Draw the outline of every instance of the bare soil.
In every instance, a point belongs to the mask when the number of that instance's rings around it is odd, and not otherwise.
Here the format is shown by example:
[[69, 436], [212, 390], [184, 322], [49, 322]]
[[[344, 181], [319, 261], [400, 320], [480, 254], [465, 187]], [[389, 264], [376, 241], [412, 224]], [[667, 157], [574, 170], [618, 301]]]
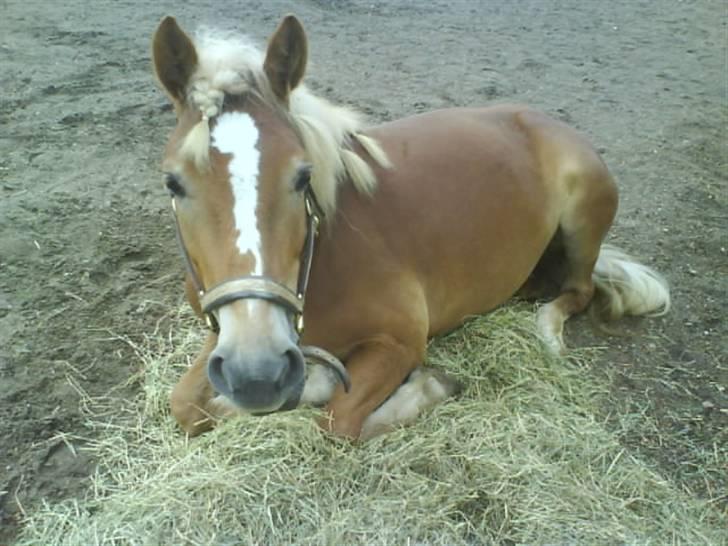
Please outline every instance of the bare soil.
[[175, 117], [152, 77], [149, 49], [151, 34], [162, 15], [173, 14], [189, 30], [201, 24], [241, 29], [262, 44], [284, 13], [295, 12], [308, 28], [311, 60], [307, 83], [320, 94], [363, 111], [375, 122], [430, 109], [508, 101], [525, 102], [568, 122], [589, 135], [620, 182], [622, 202], [611, 240], [661, 270], [673, 284], [674, 308], [665, 318], [622, 321], [617, 336], [603, 337], [582, 317], [568, 324], [569, 344], [606, 346], [593, 372], [609, 386], [601, 416], [629, 449], [690, 494], [713, 501], [716, 510], [726, 511], [728, 484], [728, 324], [724, 318], [728, 289], [728, 137], [726, 6], [719, 0], [661, 2], [503, 1], [311, 0], [183, 3], [98, 0], [57, 2], [0, 1], [0, 294], [0, 543], [12, 543], [22, 516], [44, 499], [54, 501], [83, 493], [95, 466], [78, 441], [69, 448], [62, 434], [89, 435], [79, 404], [79, 392], [119, 399], [137, 392], [131, 378], [141, 365], [124, 338], [137, 340], [182, 301], [182, 268], [175, 244], [167, 199], [159, 180], [158, 157]]

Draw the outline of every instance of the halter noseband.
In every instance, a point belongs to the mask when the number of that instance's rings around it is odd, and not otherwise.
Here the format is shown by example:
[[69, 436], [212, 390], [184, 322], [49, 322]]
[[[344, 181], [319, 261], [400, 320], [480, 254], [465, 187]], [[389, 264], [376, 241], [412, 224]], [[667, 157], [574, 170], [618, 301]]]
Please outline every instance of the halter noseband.
[[[304, 199], [307, 223], [307, 232], [301, 253], [299, 273], [296, 292], [276, 281], [264, 276], [245, 276], [225, 281], [205, 291], [203, 283], [195, 268], [183, 239], [177, 213], [175, 197], [172, 198], [172, 208], [175, 221], [176, 238], [185, 263], [186, 271], [198, 297], [206, 323], [209, 329], [217, 335], [221, 328], [213, 312], [225, 305], [241, 299], [263, 299], [285, 308], [294, 318], [295, 331], [300, 338], [304, 330], [303, 312], [305, 297], [307, 291], [316, 238], [321, 220], [325, 216], [310, 185], [304, 189]], [[321, 348], [309, 346], [298, 346], [307, 360], [326, 366], [332, 370], [347, 392], [351, 385], [348, 373], [339, 359]]]

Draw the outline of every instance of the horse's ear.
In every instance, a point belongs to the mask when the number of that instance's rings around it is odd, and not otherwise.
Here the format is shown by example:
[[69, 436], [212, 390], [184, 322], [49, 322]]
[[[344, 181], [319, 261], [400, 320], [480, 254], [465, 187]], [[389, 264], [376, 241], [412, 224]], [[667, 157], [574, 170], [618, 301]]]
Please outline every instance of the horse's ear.
[[190, 78], [197, 66], [197, 55], [194, 45], [188, 36], [182, 31], [173, 17], [167, 16], [160, 23], [153, 38], [153, 59], [156, 76], [172, 99], [178, 103], [184, 102], [186, 89]]
[[281, 22], [269, 42], [264, 65], [264, 70], [276, 95], [282, 102], [287, 103], [289, 94], [302, 80], [306, 67], [308, 50], [307, 39], [302, 24], [294, 15], [287, 15]]

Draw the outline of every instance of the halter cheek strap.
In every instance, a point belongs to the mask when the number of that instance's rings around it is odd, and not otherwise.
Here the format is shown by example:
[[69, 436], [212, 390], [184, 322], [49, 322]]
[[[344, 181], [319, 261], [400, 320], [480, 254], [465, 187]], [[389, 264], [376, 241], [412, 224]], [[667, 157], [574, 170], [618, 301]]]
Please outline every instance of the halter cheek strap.
[[[214, 313], [220, 307], [241, 299], [263, 299], [283, 307], [294, 316], [296, 333], [301, 336], [304, 328], [303, 313], [305, 297], [307, 291], [315, 245], [315, 240], [323, 213], [310, 186], [306, 186], [304, 193], [307, 223], [307, 231], [301, 255], [297, 288], [295, 292], [279, 282], [264, 276], [246, 276], [225, 281], [207, 290], [196, 270], [183, 239], [176, 209], [176, 200], [172, 198], [172, 206], [175, 222], [176, 238], [184, 261], [187, 274], [198, 296], [207, 325], [214, 333], [219, 333], [219, 325]], [[307, 361], [323, 365], [332, 370], [347, 392], [350, 388], [350, 379], [344, 366], [339, 359], [321, 348], [308, 346], [299, 347]]]

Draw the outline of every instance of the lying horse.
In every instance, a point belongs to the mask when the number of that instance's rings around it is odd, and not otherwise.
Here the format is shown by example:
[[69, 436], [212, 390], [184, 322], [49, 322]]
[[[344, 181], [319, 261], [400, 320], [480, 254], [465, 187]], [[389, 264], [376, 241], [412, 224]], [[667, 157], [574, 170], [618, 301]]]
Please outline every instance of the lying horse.
[[537, 325], [547, 345], [555, 352], [563, 351], [563, 321], [586, 308], [598, 290], [614, 316], [667, 312], [671, 301], [666, 283], [657, 273], [602, 242], [614, 218], [618, 203], [616, 185], [594, 148], [576, 131], [538, 112], [516, 105], [441, 110], [365, 128], [356, 114], [317, 97], [301, 84], [307, 61], [307, 39], [299, 20], [287, 15], [276, 30], [264, 54], [244, 41], [207, 35], [194, 43], [169, 16], [161, 22], [152, 41], [156, 76], [174, 105], [178, 122], [166, 147], [163, 165], [165, 184], [172, 196], [177, 233], [187, 269], [186, 293], [193, 308], [207, 319], [211, 331], [199, 356], [174, 388], [171, 399], [172, 413], [188, 434], [202, 433], [230, 412], [268, 413], [292, 408], [301, 403], [325, 405], [324, 428], [350, 438], [368, 437], [405, 422], [454, 393], [455, 381], [422, 365], [429, 337], [454, 329], [467, 317], [489, 311], [518, 293], [537, 297], [556, 282], [555, 298], [538, 309]]

